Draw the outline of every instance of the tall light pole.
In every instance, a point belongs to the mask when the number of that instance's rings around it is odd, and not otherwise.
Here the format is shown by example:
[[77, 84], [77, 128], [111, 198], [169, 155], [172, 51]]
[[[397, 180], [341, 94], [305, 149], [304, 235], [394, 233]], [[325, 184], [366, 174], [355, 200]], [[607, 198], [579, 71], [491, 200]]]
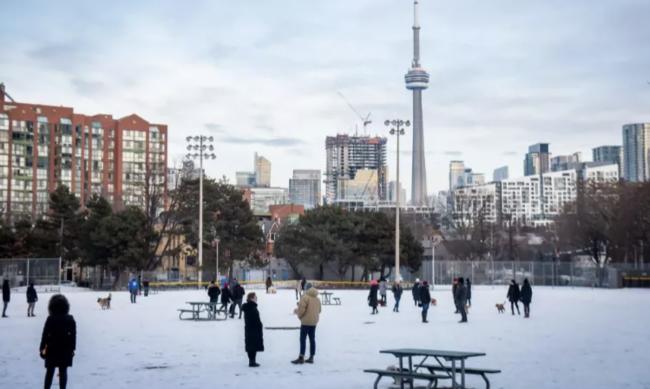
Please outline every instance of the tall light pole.
[[202, 283], [203, 245], [203, 159], [216, 159], [216, 156], [213, 152], [215, 147], [211, 144], [215, 139], [211, 136], [196, 135], [198, 136], [190, 136], [186, 137], [188, 151], [187, 158], [198, 159], [199, 161], [199, 232], [198, 255], [199, 264], [198, 279], [198, 287], [200, 288]]
[[400, 136], [404, 135], [405, 133], [404, 127], [410, 127], [410, 121], [396, 120], [387, 120], [383, 123], [388, 127], [390, 127], [390, 134], [396, 136], [397, 143], [396, 160], [396, 166], [395, 203], [395, 281], [401, 281], [400, 270], [400, 191], [401, 193], [399, 174], [400, 170], [399, 165], [399, 142]]

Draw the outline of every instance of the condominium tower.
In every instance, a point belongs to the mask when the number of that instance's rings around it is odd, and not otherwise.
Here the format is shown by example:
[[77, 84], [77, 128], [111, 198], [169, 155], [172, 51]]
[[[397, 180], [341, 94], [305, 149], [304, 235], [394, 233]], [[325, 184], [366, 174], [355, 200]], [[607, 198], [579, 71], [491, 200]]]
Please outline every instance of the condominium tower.
[[628, 124], [623, 126], [623, 139], [622, 162], [621, 160], [623, 179], [634, 182], [650, 181], [650, 123], [638, 123], [636, 124]]

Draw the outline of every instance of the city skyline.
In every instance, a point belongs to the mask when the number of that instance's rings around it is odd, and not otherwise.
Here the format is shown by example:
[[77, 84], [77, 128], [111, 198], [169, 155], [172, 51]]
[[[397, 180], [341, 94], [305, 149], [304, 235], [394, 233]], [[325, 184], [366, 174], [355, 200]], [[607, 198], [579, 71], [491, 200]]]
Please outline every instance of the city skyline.
[[[236, 171], [249, 170], [250, 156], [256, 150], [273, 162], [272, 186], [286, 186], [293, 169], [326, 169], [322, 141], [328, 135], [353, 132], [362, 125], [336, 93], [341, 90], [360, 111], [373, 113], [368, 135], [387, 136], [382, 121], [396, 116], [411, 119], [411, 94], [403, 88], [403, 73], [409, 69], [404, 59], [411, 55], [412, 2], [392, 2], [380, 0], [309, 5], [273, 1], [255, 6], [222, 2], [193, 6], [179, 11], [172, 3], [134, 4], [128, 15], [121, 13], [119, 5], [106, 4], [99, 15], [85, 3], [49, 4], [17, 4], [6, 10], [6, 20], [0, 28], [0, 42], [7, 53], [0, 60], [7, 91], [18, 101], [36, 101], [75, 107], [82, 112], [97, 113], [110, 112], [119, 118], [135, 112], [169, 124], [169, 162], [181, 162], [185, 136], [198, 131], [214, 134], [217, 159], [206, 166], [206, 173], [217, 178], [225, 174], [234, 184]], [[459, 158], [483, 173], [507, 164], [512, 176], [522, 176], [521, 158], [526, 147], [537, 142], [552, 143], [554, 156], [580, 151], [587, 157], [593, 147], [606, 144], [620, 145], [622, 125], [650, 121], [650, 88], [647, 84], [650, 55], [644, 47], [650, 36], [650, 29], [642, 20], [650, 11], [647, 1], [577, 2], [554, 8], [553, 4], [513, 4], [509, 2], [445, 4], [423, 1], [421, 9], [422, 59], [431, 74], [430, 92], [424, 102], [426, 166], [429, 195], [448, 187], [448, 162]], [[401, 175], [404, 188], [411, 188], [410, 164], [403, 164]], [[75, 20], [77, 29], [61, 29], [49, 20]], [[389, 140], [387, 166], [394, 166], [394, 144]], [[188, 18], [193, 21], [181, 30], [172, 27]], [[22, 20], [34, 22], [29, 31], [22, 29]], [[256, 85], [252, 96], [242, 84]], [[214, 24], [215, 14], [225, 22]], [[410, 159], [409, 149], [402, 153]]]

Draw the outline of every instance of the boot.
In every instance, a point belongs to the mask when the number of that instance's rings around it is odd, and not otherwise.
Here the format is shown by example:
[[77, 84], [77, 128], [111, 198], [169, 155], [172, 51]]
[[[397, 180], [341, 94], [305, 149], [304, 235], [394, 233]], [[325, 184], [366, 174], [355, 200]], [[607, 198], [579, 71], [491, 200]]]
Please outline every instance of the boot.
[[300, 356], [295, 360], [291, 361], [292, 364], [304, 364], [305, 361], [303, 356], [302, 355]]
[[422, 322], [424, 323], [428, 323], [426, 315], [423, 311], [422, 313]]
[[313, 355], [311, 356], [303, 362], [307, 363], [312, 364], [314, 363], [314, 359]]
[[258, 363], [254, 362], [249, 362], [249, 367], [253, 367], [253, 368], [261, 366]]

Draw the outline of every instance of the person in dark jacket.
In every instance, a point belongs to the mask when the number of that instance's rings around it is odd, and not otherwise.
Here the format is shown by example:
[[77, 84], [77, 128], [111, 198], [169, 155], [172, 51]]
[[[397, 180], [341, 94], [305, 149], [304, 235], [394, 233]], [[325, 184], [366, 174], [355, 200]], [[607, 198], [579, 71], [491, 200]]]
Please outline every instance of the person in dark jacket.
[[143, 281], [144, 295], [146, 297], [148, 297], [149, 292], [150, 288], [150, 281], [146, 279]]
[[420, 290], [419, 292], [420, 285], [420, 281], [417, 277], [416, 280], [412, 288], [412, 294], [415, 305], [416, 306], [420, 305]]
[[219, 297], [221, 293], [221, 291], [217, 284], [216, 285], [215, 281], [211, 281], [211, 282], [208, 288], [207, 294], [208, 294], [213, 311], [216, 311], [217, 307], [216, 305], [219, 303]]
[[458, 305], [458, 309], [461, 315], [460, 323], [463, 323], [467, 322], [467, 316], [465, 306], [467, 303], [467, 289], [464, 283], [464, 279], [460, 276], [457, 281], [457, 285], [455, 299]]
[[395, 281], [392, 287], [392, 292], [395, 300], [395, 304], [393, 310], [393, 312], [399, 312], [399, 305], [403, 290], [402, 286], [401, 286], [399, 281]]
[[530, 304], [532, 300], [532, 289], [530, 284], [527, 278], [523, 280], [523, 284], [521, 289], [520, 298], [524, 306], [524, 310], [525, 318], [530, 318]]
[[457, 314], [460, 313], [459, 308], [458, 302], [456, 298], [456, 292], [458, 285], [458, 278], [454, 277], [452, 283], [452, 296], [454, 303], [455, 308], [455, 312], [453, 312]]
[[273, 285], [273, 283], [271, 277], [267, 277], [265, 285], [266, 287], [266, 293], [269, 294], [269, 290]]
[[306, 291], [306, 286], [307, 282], [306, 278], [303, 277], [300, 282], [300, 287], [301, 291], [300, 294], [300, 298]]
[[26, 296], [28, 305], [27, 316], [30, 317], [35, 317], [34, 313], [35, 303], [37, 302], [38, 298], [36, 290], [35, 290], [33, 282], [30, 282], [26, 292]]
[[256, 353], [264, 351], [263, 336], [263, 327], [257, 307], [257, 298], [255, 293], [252, 292], [247, 295], [247, 302], [241, 307], [244, 313], [245, 331], [245, 349], [248, 355], [249, 361], [249, 367], [257, 367], [261, 366], [256, 362]]
[[517, 314], [520, 315], [520, 311], [519, 309], [518, 302], [520, 299], [520, 291], [519, 286], [514, 279], [512, 279], [507, 294], [507, 299], [510, 301], [511, 305], [512, 315], [514, 315], [514, 310], [516, 306], [517, 312]]
[[422, 308], [422, 323], [428, 323], [427, 318], [428, 311], [431, 300], [431, 296], [429, 290], [429, 286], [427, 281], [423, 281], [421, 286], [419, 287], [420, 295], [420, 304]]
[[471, 287], [472, 287], [471, 281], [468, 277], [466, 280], [467, 296], [467, 305], [471, 307], [471, 303], [472, 291]]
[[10, 301], [10, 293], [11, 295], [10, 289], [9, 282], [6, 278], [3, 282], [2, 288], [3, 306], [3, 311], [2, 316], [3, 318], [7, 318], [6, 312], [8, 305]]
[[73, 357], [76, 347], [76, 324], [73, 316], [69, 315], [69, 304], [65, 296], [58, 294], [51, 297], [48, 308], [49, 314], [44, 326], [42, 337], [39, 349], [41, 357], [45, 360], [46, 371], [44, 388], [48, 389], [51, 387], [55, 371], [58, 367], [59, 373], [59, 388], [65, 389], [67, 384], [67, 368], [72, 366]]
[[225, 311], [223, 312], [228, 312], [228, 304], [230, 303], [231, 299], [231, 294], [230, 289], [228, 283], [224, 283], [223, 290], [222, 288], [221, 295], [221, 308]]
[[370, 289], [369, 294], [367, 299], [368, 301], [369, 306], [372, 307], [372, 313], [370, 314], [375, 314], [379, 312], [377, 308], [378, 302], [378, 284], [376, 280], [372, 280], [370, 283]]
[[231, 318], [234, 318], [235, 312], [235, 307], [239, 307], [239, 319], [243, 318], [242, 317], [242, 307], [243, 299], [245, 295], [245, 290], [239, 283], [235, 281], [235, 285], [232, 289], [232, 297], [231, 295], [232, 303], [230, 309]]

